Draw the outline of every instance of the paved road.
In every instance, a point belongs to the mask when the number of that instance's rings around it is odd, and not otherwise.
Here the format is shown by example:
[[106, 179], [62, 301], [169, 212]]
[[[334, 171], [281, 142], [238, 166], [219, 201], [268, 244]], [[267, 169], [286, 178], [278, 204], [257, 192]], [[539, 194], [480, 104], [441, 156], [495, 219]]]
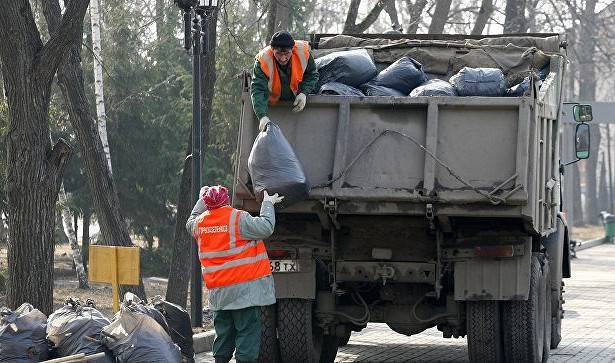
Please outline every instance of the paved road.
[[[551, 362], [615, 362], [615, 245], [608, 244], [577, 252], [578, 257], [573, 263], [573, 278], [566, 280], [565, 307], [565, 319], [563, 323], [563, 337], [558, 349], [551, 350]], [[338, 352], [336, 362], [467, 362], [466, 339], [444, 339], [439, 331], [432, 329], [417, 335], [409, 337], [393, 332], [384, 324], [371, 324], [361, 332], [353, 334], [349, 344]], [[199, 355], [197, 362], [214, 362], [210, 353]]]

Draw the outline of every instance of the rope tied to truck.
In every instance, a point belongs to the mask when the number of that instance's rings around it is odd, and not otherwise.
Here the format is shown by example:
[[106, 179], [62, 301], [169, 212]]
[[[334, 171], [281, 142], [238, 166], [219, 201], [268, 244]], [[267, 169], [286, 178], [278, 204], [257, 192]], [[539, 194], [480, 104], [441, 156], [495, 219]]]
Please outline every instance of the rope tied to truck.
[[335, 182], [347, 175], [347, 174], [361, 157], [374, 145], [377, 140], [388, 134], [397, 135], [405, 139], [410, 141], [432, 158], [438, 164], [442, 167], [453, 177], [461, 183], [487, 199], [494, 205], [506, 203], [508, 197], [524, 187], [521, 184], [517, 185], [503, 196], [498, 196], [494, 194], [508, 183], [516, 178], [516, 174], [512, 176], [492, 190], [491, 192], [486, 192], [476, 187], [455, 172], [452, 168], [439, 158], [413, 137], [404, 133], [394, 130], [386, 129], [377, 135], [359, 151], [352, 161], [336, 176], [326, 182], [313, 186], [312, 189], [329, 187]]

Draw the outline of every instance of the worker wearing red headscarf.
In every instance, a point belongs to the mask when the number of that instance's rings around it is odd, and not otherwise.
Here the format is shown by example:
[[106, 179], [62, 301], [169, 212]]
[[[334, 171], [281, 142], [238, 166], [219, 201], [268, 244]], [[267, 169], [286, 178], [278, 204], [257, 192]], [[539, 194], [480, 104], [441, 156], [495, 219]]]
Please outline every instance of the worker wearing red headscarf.
[[275, 224], [274, 204], [284, 199], [276, 194], [269, 196], [265, 190], [259, 217], [252, 217], [249, 213], [232, 208], [229, 204], [228, 189], [222, 186], [201, 188], [201, 197], [195, 206], [186, 226], [198, 244], [203, 279], [208, 290], [210, 308], [214, 314], [214, 326], [216, 333], [213, 348], [213, 353], [216, 363], [227, 362], [231, 359], [234, 349], [237, 362], [256, 362], [259, 353], [261, 324], [259, 307], [274, 304], [275, 300], [274, 286], [268, 256], [262, 239], [269, 237], [273, 232]]

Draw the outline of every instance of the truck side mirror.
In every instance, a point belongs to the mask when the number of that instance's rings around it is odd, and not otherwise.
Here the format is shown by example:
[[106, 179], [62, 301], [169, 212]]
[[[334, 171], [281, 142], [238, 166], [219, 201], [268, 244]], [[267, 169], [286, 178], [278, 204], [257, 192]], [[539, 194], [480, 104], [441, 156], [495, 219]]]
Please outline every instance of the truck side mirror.
[[589, 158], [590, 152], [590, 129], [589, 125], [584, 123], [579, 123], [581, 124], [577, 124], [575, 134], [575, 151], [577, 159], [585, 159]]
[[573, 116], [575, 121], [578, 122], [589, 122], [593, 120], [592, 107], [591, 105], [584, 105], [578, 104], [573, 106]]

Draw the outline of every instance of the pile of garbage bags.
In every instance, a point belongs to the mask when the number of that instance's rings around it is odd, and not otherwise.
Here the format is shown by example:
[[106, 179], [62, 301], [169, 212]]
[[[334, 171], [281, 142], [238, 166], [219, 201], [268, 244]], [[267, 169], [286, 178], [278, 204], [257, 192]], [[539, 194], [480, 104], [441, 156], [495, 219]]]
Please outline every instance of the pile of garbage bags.
[[[336, 40], [343, 45], [369, 45], [370, 49], [357, 49], [340, 51], [322, 50], [323, 55], [315, 59], [320, 78], [317, 94], [349, 96], [392, 96], [396, 97], [445, 96], [460, 96], [519, 97], [527, 94], [533, 81], [539, 88], [540, 81], [545, 79], [548, 72], [548, 57], [537, 48], [528, 48], [520, 56], [518, 48], [501, 50], [495, 55], [500, 56], [510, 53], [522, 59], [509, 67], [480, 67], [462, 66], [466, 64], [475, 64], [485, 55], [471, 48], [471, 57], [446, 59], [447, 70], [456, 69], [455, 73], [449, 76], [443, 75], [440, 67], [447, 55], [434, 49], [427, 56], [419, 52], [422, 48], [410, 48], [406, 55], [402, 56], [380, 71], [372, 58], [379, 46], [383, 48], [380, 60], [387, 60], [385, 53], [390, 58], [390, 54], [396, 54], [391, 45], [387, 45], [387, 40], [345, 38]], [[440, 73], [426, 74], [424, 65], [409, 55], [415, 53], [439, 65], [429, 68]], [[530, 66], [520, 68], [519, 64], [524, 65], [530, 57], [532, 61]], [[473, 44], [477, 48], [482, 44]], [[539, 68], [530, 68], [536, 64]], [[481, 46], [495, 46], [489, 44]]]
[[98, 363], [194, 362], [192, 331], [189, 314], [181, 307], [166, 301], [160, 296], [154, 297], [148, 305], [132, 293], [127, 293], [121, 305], [120, 311], [110, 320], [97, 310], [93, 301], [88, 299], [85, 303], [75, 298], [68, 298], [63, 306], [48, 317], [30, 304], [24, 304], [14, 311], [7, 308], [0, 309], [0, 363], [37, 362], [48, 359], [67, 357], [78, 354], [83, 354], [87, 357], [97, 354], [97, 358], [88, 361]]

